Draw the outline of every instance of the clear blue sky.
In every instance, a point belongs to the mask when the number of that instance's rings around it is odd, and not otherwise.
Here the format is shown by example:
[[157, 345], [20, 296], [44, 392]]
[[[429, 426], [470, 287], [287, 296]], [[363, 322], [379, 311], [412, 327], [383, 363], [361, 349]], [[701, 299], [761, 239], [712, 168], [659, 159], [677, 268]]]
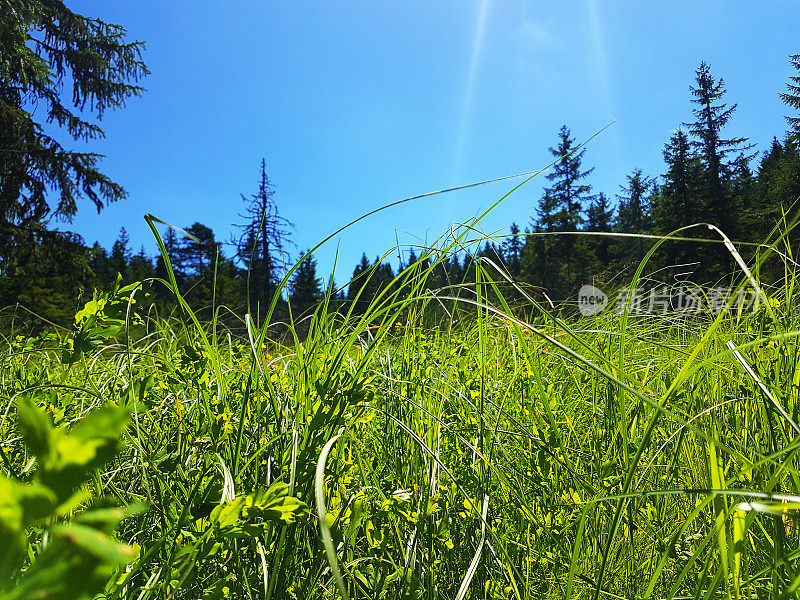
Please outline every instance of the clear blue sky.
[[[674, 128], [691, 119], [689, 86], [702, 59], [727, 83], [728, 101], [740, 105], [727, 130], [731, 136], [747, 136], [763, 150], [774, 135], [783, 135], [787, 110], [778, 97], [792, 72], [787, 55], [800, 52], [800, 4], [793, 0], [764, 3], [710, 1], [664, 2], [603, 1], [527, 2], [513, 0], [368, 2], [301, 2], [91, 1], [67, 2], [74, 10], [125, 26], [131, 37], [147, 42], [145, 60], [152, 74], [142, 82], [148, 92], [102, 120], [108, 138], [90, 147], [106, 155], [102, 168], [129, 190], [129, 200], [108, 207], [99, 215], [84, 201], [72, 226], [88, 242], [111, 246], [121, 225], [127, 226], [135, 248], [156, 249], [142, 216], [147, 212], [180, 226], [199, 221], [212, 227], [219, 239], [228, 240], [242, 205], [239, 194], [256, 192], [260, 159], [264, 156], [281, 212], [296, 224], [295, 242], [300, 249], [314, 244], [345, 222], [387, 202], [443, 188], [533, 170], [548, 164], [559, 127], [566, 123], [581, 141], [613, 120], [617, 122], [589, 144], [583, 165], [596, 168], [588, 183], [612, 197], [634, 167], [656, 175], [663, 169], [661, 150]], [[417, 201], [375, 216], [340, 236], [337, 280], [344, 283], [364, 250], [372, 258], [394, 246], [396, 233], [402, 245], [437, 239], [453, 223], [463, 222], [504, 194], [513, 184], [507, 182]], [[512, 195], [483, 223], [486, 232], [503, 232], [512, 221], [527, 225], [546, 180], [542, 177]], [[337, 240], [318, 252], [321, 274], [329, 274]]]

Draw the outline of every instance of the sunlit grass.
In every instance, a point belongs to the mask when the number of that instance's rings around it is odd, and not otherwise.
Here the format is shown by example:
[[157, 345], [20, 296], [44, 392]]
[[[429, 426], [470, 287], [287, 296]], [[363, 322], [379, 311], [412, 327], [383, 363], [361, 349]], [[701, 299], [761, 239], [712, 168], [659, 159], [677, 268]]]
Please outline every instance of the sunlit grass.
[[[468, 228], [464, 236], [428, 251], [362, 313], [335, 311], [329, 295], [303, 325], [276, 342], [244, 316], [242, 334], [226, 331], [218, 321], [202, 322], [176, 292], [180, 319], [134, 318], [137, 288], [128, 289], [117, 301], [125, 308], [122, 329], [65, 365], [62, 337], [6, 338], [0, 379], [2, 450], [5, 473], [24, 480], [35, 469], [18, 435], [14, 404], [27, 398], [46, 411], [57, 426], [73, 423], [104, 404], [130, 407], [132, 415], [122, 454], [87, 484], [94, 496], [104, 495], [124, 505], [144, 503], [151, 509], [122, 522], [117, 537], [135, 547], [138, 557], [110, 580], [106, 598], [490, 598], [565, 598], [781, 597], [798, 587], [798, 534], [794, 515], [798, 504], [798, 327], [791, 262], [782, 288], [769, 290], [755, 313], [646, 316], [606, 313], [582, 319], [538, 303], [535, 291], [515, 290], [492, 263], [480, 261], [472, 279], [431, 290], [431, 270], [475, 232]], [[310, 508], [290, 518], [245, 517], [224, 528], [215, 509], [276, 484]], [[32, 555], [45, 543], [35, 531], [30, 538]], [[741, 285], [761, 284], [742, 272]], [[510, 305], [509, 294], [530, 299]]]

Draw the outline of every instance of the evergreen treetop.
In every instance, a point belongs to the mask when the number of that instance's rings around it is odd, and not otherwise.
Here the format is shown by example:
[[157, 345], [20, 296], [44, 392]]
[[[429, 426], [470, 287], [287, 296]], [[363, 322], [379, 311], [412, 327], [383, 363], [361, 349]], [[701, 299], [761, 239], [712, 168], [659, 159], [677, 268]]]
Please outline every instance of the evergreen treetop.
[[[582, 161], [585, 149], [576, 152], [569, 128], [564, 124], [559, 131], [559, 140], [557, 146], [549, 148], [550, 153], [559, 160], [555, 163], [551, 172], [546, 175], [548, 181], [553, 182], [552, 186], [546, 189], [540, 207], [543, 212], [555, 221], [555, 226], [557, 231], [568, 231], [575, 230], [583, 221], [581, 213], [584, 201], [588, 199], [591, 191], [591, 186], [580, 182], [592, 172], [593, 168], [581, 170]], [[546, 232], [547, 223], [542, 223], [542, 218], [540, 215], [540, 224]]]
[[239, 215], [246, 221], [238, 227], [243, 231], [236, 242], [237, 256], [249, 271], [249, 280], [250, 302], [254, 305], [259, 302], [265, 304], [272, 300], [278, 281], [278, 269], [286, 263], [286, 247], [290, 242], [290, 236], [294, 224], [279, 213], [277, 205], [273, 199], [275, 192], [267, 174], [265, 160], [262, 158], [258, 191], [249, 198], [242, 194], [241, 198], [246, 204], [245, 212]]
[[[781, 93], [780, 96], [784, 103], [796, 110], [800, 111], [800, 74], [789, 77], [790, 83], [787, 83], [787, 92]], [[792, 136], [796, 139], [800, 139], [800, 116], [789, 115], [785, 117], [792, 129]], [[794, 68], [800, 72], [800, 54], [795, 54], [790, 56], [790, 62]]]
[[321, 279], [317, 276], [317, 263], [312, 254], [309, 254], [299, 265], [292, 279], [289, 292], [290, 302], [295, 311], [302, 313], [311, 308], [321, 300], [323, 296]]
[[611, 232], [614, 221], [614, 209], [609, 205], [608, 200], [605, 194], [600, 191], [592, 200], [587, 210], [586, 230], [596, 232]]
[[[686, 124], [695, 139], [691, 141], [691, 145], [698, 150], [704, 166], [703, 191], [704, 208], [711, 220], [732, 235], [733, 212], [732, 199], [728, 189], [729, 180], [733, 171], [733, 161], [728, 159], [729, 154], [742, 154], [752, 148], [745, 137], [723, 138], [721, 133], [737, 107], [735, 103], [729, 106], [722, 101], [726, 91], [723, 78], [715, 79], [711, 74], [709, 65], [703, 61], [695, 73], [695, 85], [689, 87], [696, 107], [691, 110], [696, 120]], [[743, 160], [748, 160], [753, 156], [745, 156]]]
[[[143, 88], [132, 83], [149, 73], [141, 59], [144, 43], [127, 41], [123, 27], [73, 13], [63, 2], [55, 0], [6, 0], [0, 12], [0, 240], [0, 256], [4, 255], [32, 224], [52, 216], [69, 220], [77, 212], [77, 199], [83, 196], [89, 199], [99, 211], [104, 205], [125, 197], [124, 189], [98, 170], [99, 154], [71, 151], [44, 129], [46, 124], [54, 123], [76, 141], [103, 138], [104, 132], [97, 123], [86, 119], [87, 112], [100, 119], [107, 110], [123, 106], [128, 98], [141, 95]], [[71, 94], [61, 94], [65, 86], [71, 87]], [[51, 193], [55, 196], [55, 205], [50, 203]], [[43, 116], [43, 121], [34, 119], [37, 114]]]
[[635, 233], [647, 233], [650, 229], [649, 217], [651, 195], [654, 190], [654, 178], [644, 175], [641, 169], [635, 169], [632, 173], [626, 176], [627, 181], [626, 185], [620, 185], [620, 193], [616, 196], [619, 200], [619, 206], [617, 222], [617, 229], [622, 232]]

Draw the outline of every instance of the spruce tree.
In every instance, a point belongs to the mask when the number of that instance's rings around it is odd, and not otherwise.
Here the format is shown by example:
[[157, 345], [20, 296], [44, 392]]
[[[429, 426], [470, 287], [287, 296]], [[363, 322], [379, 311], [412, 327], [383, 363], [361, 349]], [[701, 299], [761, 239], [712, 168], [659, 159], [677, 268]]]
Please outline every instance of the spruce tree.
[[[172, 269], [177, 281], [180, 283], [186, 275], [184, 270], [182, 258], [180, 250], [180, 244], [174, 227], [167, 228], [163, 237], [164, 247]], [[163, 258], [160, 253], [156, 256], [155, 272], [155, 276], [166, 281], [170, 280]]]
[[372, 266], [365, 252], [364, 252], [359, 263], [354, 269], [350, 283], [349, 282], [346, 296], [348, 301], [355, 302], [354, 310], [359, 313], [363, 313], [366, 308], [369, 304], [369, 300], [365, 289], [368, 283], [368, 279], [371, 275], [370, 270]]
[[[617, 196], [619, 203], [618, 214], [615, 226], [616, 231], [625, 233], [646, 234], [651, 232], [650, 211], [651, 199], [655, 190], [653, 178], [644, 175], [641, 169], [635, 169], [632, 173], [626, 176], [627, 185], [620, 185], [620, 192]], [[633, 240], [629, 239], [620, 241], [618, 246], [627, 257], [637, 261], [642, 260], [647, 245], [643, 238]]]
[[550, 212], [555, 220], [555, 231], [574, 231], [582, 224], [583, 220], [581, 213], [584, 201], [590, 198], [591, 186], [581, 182], [592, 172], [593, 168], [585, 170], [581, 169], [585, 148], [574, 153], [574, 141], [567, 126], [563, 125], [560, 130], [558, 146], [549, 148], [550, 153], [559, 160], [554, 164], [552, 172], [546, 175], [547, 180], [554, 184], [545, 190], [543, 200], [548, 199], [556, 209]]
[[[22, 244], [36, 243], [37, 224], [51, 217], [69, 220], [75, 215], [79, 198], [85, 197], [99, 210], [107, 204], [126, 197], [124, 189], [99, 170], [100, 154], [70, 150], [62, 141], [66, 138], [83, 141], [103, 138], [104, 132], [92, 116], [99, 120], [107, 111], [123, 106], [126, 100], [142, 93], [144, 89], [133, 83], [149, 72], [141, 59], [143, 42], [127, 40], [123, 27], [73, 13], [61, 1], [33, 2], [25, 0], [6, 0], [0, 10], [0, 273], [8, 267], [3, 264]], [[60, 127], [64, 135], [45, 130], [45, 122]]]
[[[662, 152], [666, 166], [666, 171], [661, 177], [661, 181], [652, 197], [651, 210], [652, 232], [658, 235], [665, 235], [684, 227], [708, 220], [703, 207], [704, 200], [702, 192], [704, 179], [704, 166], [702, 160], [695, 152], [687, 135], [682, 129], [678, 129], [666, 144]], [[664, 244], [654, 258], [655, 264], [668, 268], [678, 268], [680, 273], [687, 274], [692, 268], [685, 265], [696, 263], [706, 250], [702, 246], [684, 241], [675, 241]], [[681, 237], [691, 236], [697, 232], [691, 230], [682, 232]]]
[[[785, 217], [789, 222], [796, 213], [800, 199], [800, 146], [788, 135], [782, 144], [777, 138], [773, 140], [770, 150], [765, 153], [757, 169], [752, 195], [754, 199], [745, 215], [747, 227], [753, 240], [763, 242], [774, 226], [780, 223]], [[790, 235], [790, 243], [797, 239], [798, 235], [796, 227]]]
[[562, 231], [566, 218], [561, 202], [551, 191], [546, 189], [543, 193], [538, 205], [536, 212], [536, 218], [532, 225], [533, 231], [540, 232], [549, 232]]
[[[564, 124], [559, 131], [558, 145], [549, 148], [550, 153], [559, 160], [554, 164], [552, 172], [545, 176], [553, 185], [545, 189], [538, 208], [538, 218], [534, 226], [534, 232], [573, 232], [578, 230], [583, 223], [583, 204], [591, 199], [591, 186], [582, 182], [594, 169], [582, 170], [582, 163], [585, 150], [576, 151], [569, 129]], [[589, 247], [585, 239], [579, 239], [573, 236], [545, 236], [536, 246], [538, 256], [534, 259], [533, 244], [524, 255], [528, 262], [530, 275], [557, 297], [564, 299], [585, 275], [592, 262]]]
[[363, 252], [361, 260], [354, 270], [352, 278], [348, 286], [347, 299], [355, 302], [355, 312], [364, 313], [374, 298], [383, 291], [391, 287], [394, 278], [394, 274], [391, 265], [387, 263], [382, 263], [378, 255], [372, 264]]
[[266, 161], [262, 158], [258, 191], [249, 198], [241, 196], [246, 205], [245, 211], [240, 215], [246, 222], [238, 227], [243, 231], [236, 243], [238, 257], [248, 271], [249, 301], [253, 312], [260, 303], [262, 313], [272, 300], [277, 287], [280, 269], [286, 261], [286, 247], [290, 242], [290, 235], [294, 225], [280, 214], [273, 198], [275, 192], [266, 172]]
[[777, 137], [773, 137], [769, 150], [765, 151], [759, 163], [758, 170], [759, 177], [767, 173], [778, 165], [785, 155], [784, 147]]
[[[585, 225], [585, 230], [590, 232], [607, 233], [612, 231], [614, 224], [614, 209], [611, 207], [605, 194], [601, 192], [592, 199], [587, 210], [587, 219]], [[587, 243], [590, 252], [597, 260], [599, 268], [607, 267], [611, 256], [612, 239], [606, 236], [592, 236]]]
[[[415, 251], [413, 247], [412, 246], [409, 250], [408, 258], [406, 263], [406, 267], [414, 265], [418, 260], [418, 258]], [[402, 271], [403, 266], [402, 263], [400, 267]]]
[[374, 266], [376, 270], [375, 277], [370, 280], [371, 286], [372, 284], [373, 296], [384, 290], [392, 287], [395, 276], [392, 267], [388, 262], [384, 263], [381, 262], [380, 257], [376, 256]]
[[635, 169], [632, 173], [626, 176], [627, 185], [620, 185], [620, 192], [617, 196], [619, 203], [618, 215], [616, 229], [621, 232], [646, 234], [650, 232], [650, 206], [651, 196], [654, 190], [654, 178], [644, 175], [641, 169]]
[[[787, 83], [788, 91], [780, 94], [780, 98], [789, 106], [800, 112], [800, 74], [794, 76], [790, 76], [790, 83]], [[800, 116], [788, 115], [786, 118], [791, 128], [791, 135], [795, 141], [800, 141]], [[800, 54], [795, 54], [790, 56], [790, 62], [794, 68], [800, 71]]]
[[321, 280], [317, 277], [317, 261], [310, 253], [299, 265], [293, 276], [292, 280], [290, 284], [289, 296], [292, 309], [296, 314], [301, 314], [312, 308], [321, 300], [323, 296]]
[[131, 258], [128, 268], [128, 277], [130, 282], [139, 281], [143, 281], [149, 278], [153, 277], [153, 263], [151, 259], [146, 253], [144, 246], [141, 246], [139, 252]]
[[93, 274], [93, 278], [92, 283], [95, 288], [104, 289], [110, 288], [116, 276], [116, 271], [112, 272], [107, 251], [96, 241], [90, 249], [88, 249], [89, 259], [89, 265]]
[[678, 129], [671, 137], [662, 152], [667, 168], [659, 188], [659, 193], [655, 196], [652, 208], [653, 228], [655, 232], [662, 235], [702, 220], [702, 212], [700, 192], [702, 184], [703, 168], [700, 159], [694, 152], [687, 135], [682, 129]]
[[737, 103], [729, 106], [722, 101], [726, 91], [723, 78], [715, 79], [711, 74], [709, 65], [703, 61], [695, 74], [695, 85], [690, 87], [693, 103], [697, 106], [692, 111], [696, 121], [686, 124], [695, 138], [691, 143], [698, 151], [703, 162], [704, 172], [702, 194], [707, 218], [730, 236], [735, 234], [735, 219], [738, 199], [733, 196], [729, 186], [732, 169], [732, 162], [728, 156], [742, 154], [752, 148], [745, 137], [729, 138], [722, 138], [722, 132], [737, 107]]
[[450, 257], [449, 261], [447, 261], [445, 266], [446, 272], [446, 277], [450, 285], [456, 285], [462, 283], [465, 275], [458, 253], [453, 253]]
[[516, 222], [512, 222], [510, 229], [510, 235], [503, 241], [502, 250], [505, 264], [508, 271], [512, 278], [519, 277], [521, 270], [521, 253], [523, 244], [520, 238], [520, 230]]
[[186, 228], [186, 232], [192, 237], [184, 237], [175, 252], [179, 258], [179, 262], [187, 274], [199, 276], [207, 275], [209, 271], [213, 271], [214, 265], [218, 258], [218, 251], [219, 245], [211, 228], [199, 222], [196, 222]]
[[601, 192], [593, 198], [587, 210], [587, 218], [585, 228], [587, 231], [598, 232], [611, 232], [614, 219], [614, 209], [609, 205], [608, 200], [605, 194]]
[[128, 234], [126, 228], [122, 225], [117, 239], [113, 244], [109, 258], [110, 265], [115, 277], [117, 273], [126, 279], [128, 266], [131, 259], [131, 252], [129, 247], [130, 239]]
[[539, 235], [539, 232], [526, 229], [526, 233], [531, 234], [527, 236], [521, 251], [521, 276], [524, 282], [540, 287], [550, 287], [558, 272], [560, 261], [555, 260], [551, 254], [553, 244], [553, 240], [547, 236]]

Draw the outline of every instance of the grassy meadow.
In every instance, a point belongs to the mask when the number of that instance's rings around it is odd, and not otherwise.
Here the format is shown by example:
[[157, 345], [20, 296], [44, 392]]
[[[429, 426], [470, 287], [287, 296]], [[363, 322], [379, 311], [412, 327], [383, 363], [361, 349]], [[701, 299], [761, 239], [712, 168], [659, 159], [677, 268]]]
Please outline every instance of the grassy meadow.
[[[0, 459], [0, 599], [36, 598], [181, 599], [335, 598], [793, 598], [800, 587], [798, 421], [800, 375], [794, 281], [789, 257], [783, 286], [761, 289], [756, 311], [638, 316], [607, 311], [592, 317], [579, 317], [531, 297], [510, 305], [511, 286], [485, 261], [475, 279], [432, 292], [425, 283], [432, 267], [454, 249], [451, 245], [428, 253], [398, 276], [402, 284], [375, 298], [364, 315], [335, 311], [324, 301], [312, 315], [295, 316], [279, 340], [245, 316], [237, 333], [224, 328], [220, 317], [201, 323], [176, 293], [175, 314], [169, 318], [138, 313], [137, 301], [146, 291], [136, 284], [94, 297], [76, 317], [75, 331], [50, 330], [35, 337], [7, 334], [0, 351]], [[742, 287], [757, 284], [757, 270], [739, 274]]]

